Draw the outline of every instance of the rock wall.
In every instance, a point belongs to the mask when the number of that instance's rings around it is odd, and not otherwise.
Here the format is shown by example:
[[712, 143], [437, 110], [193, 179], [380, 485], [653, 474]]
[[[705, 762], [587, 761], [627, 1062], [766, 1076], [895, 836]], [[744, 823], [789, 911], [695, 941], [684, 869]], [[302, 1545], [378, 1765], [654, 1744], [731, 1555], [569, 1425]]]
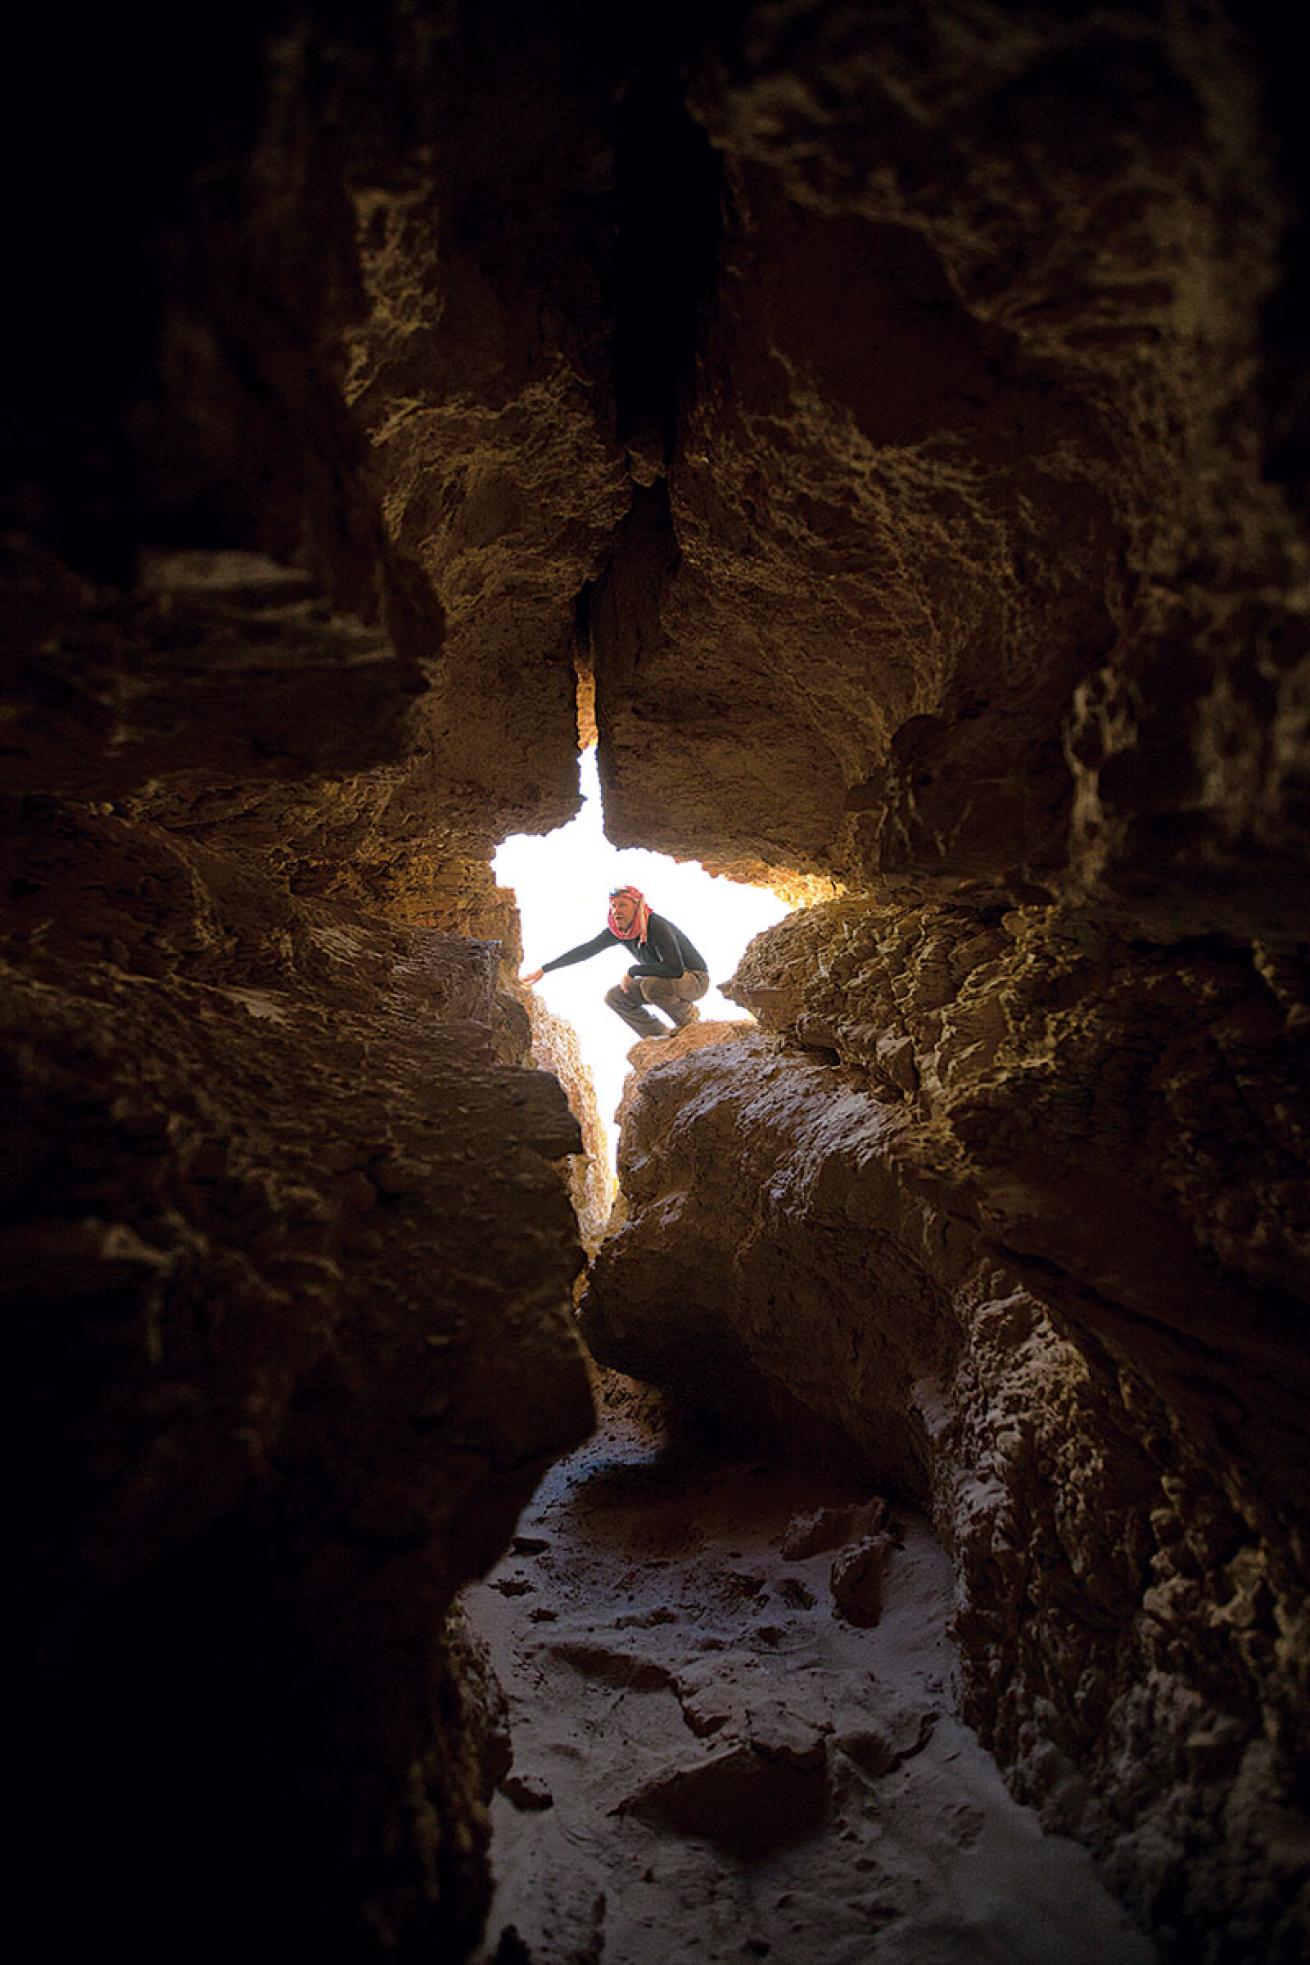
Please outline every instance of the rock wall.
[[1125, 14], [804, 5], [760, 6], [692, 72], [688, 100], [722, 168], [721, 245], [666, 475], [636, 501], [590, 611], [607, 810], [617, 831], [739, 871], [782, 866], [836, 876], [846, 896], [793, 918], [752, 945], [733, 990], [771, 1034], [649, 1064], [629, 1095], [619, 1227], [593, 1269], [583, 1326], [598, 1357], [682, 1392], [716, 1417], [855, 1449], [876, 1477], [929, 1504], [956, 1559], [970, 1711], [1021, 1790], [1099, 1849], [1108, 1873], [1168, 1955], [1291, 1960], [1306, 1944], [1300, 1754], [1307, 1700], [1303, 1307], [1307, 1290], [1305, 819], [1304, 437], [1285, 334], [1306, 312], [1301, 210], [1306, 178], [1272, 17], [1138, 7]]
[[567, 1311], [580, 1252], [562, 1177], [579, 1141], [505, 978], [516, 928], [487, 866], [496, 839], [574, 808], [577, 676], [591, 686], [611, 833], [831, 897], [753, 950], [737, 986], [770, 1035], [670, 1047], [632, 1106], [624, 1224], [598, 1265], [590, 1328], [658, 1379], [697, 1365], [729, 1411], [776, 1417], [811, 1451], [835, 1438], [933, 1507], [958, 1560], [973, 1713], [1022, 1788], [1094, 1841], [1139, 1914], [1180, 1950], [1226, 1960], [1292, 1954], [1290, 1762], [1305, 1717], [1303, 1361], [1306, 654], [1304, 124], [1280, 11], [1138, 0], [1114, 12], [785, 0], [693, 7], [388, 4], [360, 11], [299, 1], [78, 22], [25, 16], [10, 41], [13, 255], [28, 270], [8, 319], [0, 593], [9, 908], [5, 922], [6, 1244], [32, 1424], [31, 1821], [55, 1824], [38, 1861], [73, 1937], [103, 1896], [141, 1951], [230, 1938], [270, 1883], [276, 1943], [466, 1951], [481, 1913], [476, 1701], [443, 1665], [449, 1593], [497, 1552], [538, 1469], [587, 1425], [587, 1393]]
[[[542, 302], [542, 266], [592, 292], [594, 148], [557, 141], [580, 106], [539, 47], [506, 64], [492, 9], [462, 38], [440, 9], [385, 8], [354, 18], [311, 5], [98, 23], [23, 22], [8, 71], [23, 83], [4, 125], [29, 184], [15, 242], [31, 270], [6, 377], [1, 693], [5, 728], [3, 1006], [5, 1288], [23, 1392], [22, 1735], [25, 1860], [52, 1937], [78, 1949], [110, 1932], [139, 1954], [465, 1955], [486, 1904], [486, 1690], [445, 1616], [457, 1587], [496, 1559], [541, 1471], [591, 1425], [591, 1389], [570, 1313], [582, 1252], [566, 1183], [582, 1142], [557, 1083], [529, 1065], [530, 1019], [500, 973], [518, 926], [486, 863], [508, 827], [560, 822], [576, 803], [572, 618], [623, 488], [591, 308]], [[479, 248], [487, 196], [521, 207], [525, 184], [554, 238]]]
[[[1288, 441], [1298, 413], [1283, 335], [1307, 314], [1298, 214], [1306, 163], [1272, 18], [1141, 5], [1116, 16], [995, 8], [801, 4], [762, 4], [693, 71], [689, 101], [722, 170], [718, 260], [666, 476], [634, 507], [592, 611], [605, 797], [615, 834], [709, 855], [724, 865], [810, 868], [855, 881], [901, 872], [1110, 885], [1140, 901], [1164, 887], [1206, 927], [1217, 907], [1295, 928], [1303, 791], [1306, 538], [1296, 500], [1305, 455]], [[1243, 872], [1249, 852], [1262, 866], [1258, 894]]]
[[[62, 806], [27, 824], [7, 869], [21, 893], [4, 949], [5, 1297], [23, 1398], [17, 1447], [26, 1473], [23, 1680], [40, 1823], [63, 1863], [90, 1821], [95, 1846], [76, 1855], [86, 1892], [58, 1893], [47, 1844], [39, 1867], [77, 1938], [85, 1914], [134, 1934], [149, 1953], [179, 1939], [217, 1957], [254, 1918], [272, 1942], [312, 1935], [338, 1956], [436, 1931], [452, 1946], [475, 1936], [484, 1883], [475, 1755], [453, 1745], [460, 1688], [443, 1666], [441, 1620], [457, 1586], [496, 1557], [543, 1468], [590, 1425], [590, 1391], [566, 1310], [580, 1256], [560, 1166], [581, 1144], [557, 1084], [495, 1056], [510, 1005], [496, 999], [494, 946], [386, 927], [334, 904], [298, 901], [253, 870], [159, 828]], [[215, 1867], [231, 1875], [197, 1932], [194, 1901], [210, 1894]]]
[[[472, 11], [383, 5], [364, 16], [306, 0], [267, 20], [260, 9], [202, 8], [185, 37], [161, 10], [145, 9], [128, 36], [90, 23], [71, 66], [45, 41], [56, 23], [27, 22], [13, 72], [62, 77], [57, 105], [34, 89], [13, 105], [14, 169], [44, 165], [39, 196], [23, 216], [38, 277], [16, 321], [3, 510], [11, 544], [46, 556], [18, 574], [14, 648], [41, 650], [17, 679], [24, 693], [77, 692], [89, 737], [120, 708], [107, 621], [78, 634], [79, 578], [113, 586], [95, 606], [140, 614], [144, 597], [192, 582], [179, 550], [254, 552], [284, 570], [272, 608], [306, 605], [300, 657], [323, 685], [313, 702], [286, 675], [287, 660], [223, 657], [260, 775], [288, 779], [287, 749], [312, 768], [312, 791], [263, 797], [245, 768], [184, 792], [186, 824], [269, 855], [298, 891], [340, 895], [423, 925], [476, 928], [491, 895], [484, 864], [505, 830], [560, 824], [575, 810], [575, 596], [598, 568], [628, 494], [614, 423], [607, 343], [614, 206], [604, 64], [512, 0]], [[148, 775], [137, 728], [151, 705], [134, 703], [118, 778], [170, 824], [181, 821], [172, 760], [179, 725], [207, 744], [214, 663], [186, 592], [150, 666], [172, 705], [148, 720], [168, 742], [163, 787]], [[351, 647], [314, 647], [328, 615], [359, 623]], [[111, 330], [86, 333], [89, 297], [101, 319], [106, 296], [118, 297]], [[173, 695], [179, 648], [198, 656], [187, 694]], [[256, 647], [276, 645], [279, 623], [256, 623]], [[178, 76], [177, 94], [158, 89], [158, 71]]]
[[1295, 1142], [1277, 1134], [1304, 1071], [1303, 1035], [1247, 964], [1206, 954], [1150, 957], [1017, 910], [987, 928], [972, 911], [944, 905], [916, 912], [844, 901], [794, 917], [753, 944], [733, 989], [779, 1037], [736, 1037], [648, 1067], [631, 1096], [620, 1161], [626, 1222], [600, 1252], [584, 1303], [583, 1332], [599, 1359], [676, 1391], [721, 1424], [778, 1427], [804, 1452], [847, 1444], [875, 1479], [930, 1509], [959, 1569], [957, 1616], [970, 1714], [1027, 1799], [1099, 1849], [1113, 1882], [1168, 1953], [1293, 1958], [1303, 1942], [1298, 1762], [1305, 1715], [1305, 1363], [1288, 1286], [1305, 1260], [1286, 1239], [1306, 1217]]
[[563, 1088], [579, 1128], [583, 1151], [570, 1160], [569, 1191], [577, 1217], [579, 1234], [589, 1255], [594, 1252], [605, 1231], [615, 1193], [608, 1141], [598, 1107], [594, 1082], [576, 1032], [565, 1020], [550, 1013], [539, 999], [532, 997], [529, 1004], [533, 1032], [532, 1059], [539, 1070], [550, 1073]]

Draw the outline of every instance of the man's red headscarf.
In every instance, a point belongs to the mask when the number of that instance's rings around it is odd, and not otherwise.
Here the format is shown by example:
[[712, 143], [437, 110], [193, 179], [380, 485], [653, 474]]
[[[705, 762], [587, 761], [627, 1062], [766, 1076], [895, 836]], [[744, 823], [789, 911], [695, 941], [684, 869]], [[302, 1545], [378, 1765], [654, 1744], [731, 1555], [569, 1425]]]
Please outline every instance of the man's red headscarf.
[[[608, 918], [608, 928], [618, 939], [644, 942], [647, 938], [650, 910], [640, 890], [633, 886], [627, 886], [611, 891]], [[634, 903], [635, 911], [631, 927], [621, 928], [615, 918], [614, 902], [624, 897]]]

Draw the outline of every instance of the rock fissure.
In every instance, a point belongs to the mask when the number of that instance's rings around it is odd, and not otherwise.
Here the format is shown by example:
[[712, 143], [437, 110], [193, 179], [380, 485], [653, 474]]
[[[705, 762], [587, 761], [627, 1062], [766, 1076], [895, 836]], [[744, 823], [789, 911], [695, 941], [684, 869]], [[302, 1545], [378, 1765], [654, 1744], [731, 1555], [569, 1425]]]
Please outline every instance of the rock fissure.
[[[1115, 11], [765, 0], [697, 7], [289, 1], [69, 34], [57, 15], [23, 19], [9, 46], [18, 260], [0, 478], [0, 1087], [0, 1269], [19, 1388], [22, 1864], [56, 1950], [467, 1959], [491, 1902], [488, 1803], [512, 1839], [489, 1943], [513, 1959], [642, 1957], [642, 1890], [709, 1953], [950, 1957], [971, 1917], [1008, 1951], [1036, 1942], [988, 1880], [996, 1864], [1054, 1918], [1020, 1805], [1079, 1841], [1161, 1960], [1297, 1965], [1307, 1949], [1307, 1367], [1310, 966], [1306, 942], [1305, 139], [1289, 10], [1131, 0]], [[496, 841], [577, 808], [577, 742], [597, 736], [611, 835], [774, 885], [806, 905], [751, 946], [731, 986], [756, 1027], [701, 1027], [635, 1057], [611, 1218], [573, 1040], [524, 996], [515, 903], [489, 872]], [[655, 1453], [620, 1412], [597, 1439], [582, 1330], [596, 1355], [743, 1433], [752, 1463]], [[521, 1672], [632, 1743], [616, 1792], [556, 1743], [538, 1763]], [[566, 1815], [555, 1756], [608, 1825], [530, 1919], [516, 1908]], [[453, 1599], [487, 1573], [516, 1730]], [[884, 1802], [898, 1785], [945, 1800], [946, 1842]], [[927, 1689], [948, 1594], [959, 1700]], [[906, 1710], [874, 1698], [897, 1629]], [[798, 1721], [780, 1665], [820, 1702]], [[795, 1511], [828, 1518], [775, 1548]]]

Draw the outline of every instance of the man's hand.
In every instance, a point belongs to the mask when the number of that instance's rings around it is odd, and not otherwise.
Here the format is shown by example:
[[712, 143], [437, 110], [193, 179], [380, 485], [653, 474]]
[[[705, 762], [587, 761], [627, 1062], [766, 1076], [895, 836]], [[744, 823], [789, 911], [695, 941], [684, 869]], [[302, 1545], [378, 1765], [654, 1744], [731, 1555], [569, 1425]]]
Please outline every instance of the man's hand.
[[539, 968], [524, 976], [520, 980], [526, 985], [534, 985], [540, 981], [544, 974], [544, 970]]
[[638, 992], [637, 987], [638, 979], [629, 973], [625, 973], [620, 984], [622, 992], [626, 995], [631, 995]]

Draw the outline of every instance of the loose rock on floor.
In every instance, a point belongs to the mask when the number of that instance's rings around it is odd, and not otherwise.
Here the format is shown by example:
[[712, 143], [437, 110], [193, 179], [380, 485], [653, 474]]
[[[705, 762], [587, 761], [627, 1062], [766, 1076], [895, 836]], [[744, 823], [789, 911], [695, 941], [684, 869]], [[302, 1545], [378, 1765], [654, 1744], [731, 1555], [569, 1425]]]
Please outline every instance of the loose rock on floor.
[[[509, 1698], [515, 1762], [493, 1804], [496, 1893], [480, 1965], [653, 1965], [759, 1957], [853, 1965], [866, 1960], [1019, 1965], [1149, 1965], [1155, 1954], [1103, 1889], [1084, 1850], [1041, 1829], [1008, 1795], [990, 1758], [956, 1715], [949, 1639], [950, 1568], [924, 1521], [886, 1509], [843, 1476], [727, 1457], [702, 1443], [662, 1436], [620, 1381], [596, 1438], [552, 1471], [523, 1519], [511, 1553], [464, 1600]], [[856, 1624], [833, 1597], [870, 1543], [879, 1549], [880, 1591], [858, 1595]]]

